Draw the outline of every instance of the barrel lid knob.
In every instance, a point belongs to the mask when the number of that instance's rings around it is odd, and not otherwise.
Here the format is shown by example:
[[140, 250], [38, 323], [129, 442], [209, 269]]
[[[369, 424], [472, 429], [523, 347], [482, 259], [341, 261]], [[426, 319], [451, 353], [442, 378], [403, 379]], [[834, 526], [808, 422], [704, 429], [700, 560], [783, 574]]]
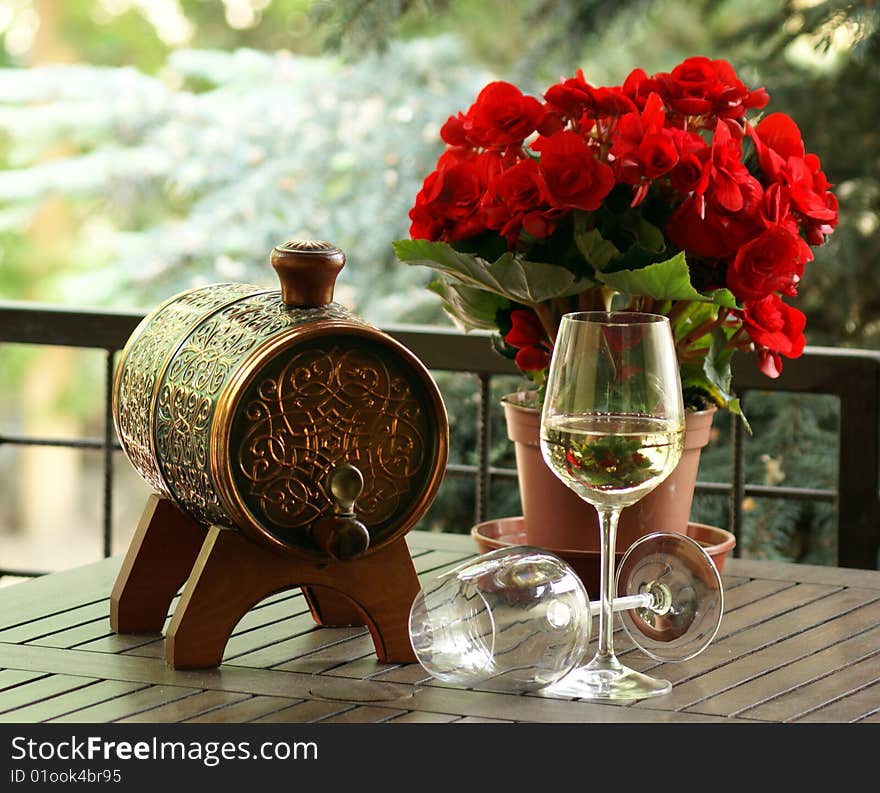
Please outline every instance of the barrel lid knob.
[[345, 254], [340, 248], [328, 242], [312, 240], [294, 240], [275, 247], [270, 256], [270, 262], [278, 275], [281, 286], [281, 297], [284, 304], [290, 307], [316, 307], [333, 303], [335, 281], [345, 262]]

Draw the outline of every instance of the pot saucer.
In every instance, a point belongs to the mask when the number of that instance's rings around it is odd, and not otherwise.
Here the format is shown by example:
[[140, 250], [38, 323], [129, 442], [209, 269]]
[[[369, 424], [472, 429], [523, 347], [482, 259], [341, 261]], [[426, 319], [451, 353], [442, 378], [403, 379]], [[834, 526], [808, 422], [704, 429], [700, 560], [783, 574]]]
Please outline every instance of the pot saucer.
[[[527, 544], [524, 519], [520, 516], [487, 521], [472, 527], [471, 534], [481, 553], [504, 547]], [[569, 549], [545, 548], [565, 560], [576, 572], [584, 584], [591, 598], [598, 598], [600, 577], [600, 554], [597, 535], [595, 549]], [[711, 558], [720, 574], [727, 555], [736, 543], [733, 533], [720, 528], [698, 523], [688, 523], [687, 536], [699, 543]], [[616, 553], [617, 564], [622, 559], [625, 548]]]

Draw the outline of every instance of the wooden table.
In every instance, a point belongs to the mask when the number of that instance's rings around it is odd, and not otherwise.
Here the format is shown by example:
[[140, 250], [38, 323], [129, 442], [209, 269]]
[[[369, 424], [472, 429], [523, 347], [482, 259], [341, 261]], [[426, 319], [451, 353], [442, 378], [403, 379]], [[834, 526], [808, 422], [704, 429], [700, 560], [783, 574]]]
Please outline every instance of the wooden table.
[[[174, 671], [165, 665], [161, 636], [113, 636], [108, 624], [108, 596], [121, 560], [110, 560], [0, 589], [0, 722], [255, 722], [259, 723], [332, 722], [662, 722], [749, 721], [880, 722], [880, 572], [782, 564], [728, 559], [724, 571], [726, 610], [717, 638], [703, 654], [681, 664], [659, 664], [637, 652], [619, 630], [616, 647], [627, 664], [672, 680], [670, 695], [625, 706], [559, 699], [539, 694], [518, 696], [488, 691], [455, 689], [432, 681], [418, 665], [378, 664], [365, 628], [316, 628], [298, 589], [268, 598], [243, 618], [227, 647], [223, 665], [214, 671]], [[412, 532], [408, 539], [419, 575], [432, 576], [475, 553], [470, 537]]]

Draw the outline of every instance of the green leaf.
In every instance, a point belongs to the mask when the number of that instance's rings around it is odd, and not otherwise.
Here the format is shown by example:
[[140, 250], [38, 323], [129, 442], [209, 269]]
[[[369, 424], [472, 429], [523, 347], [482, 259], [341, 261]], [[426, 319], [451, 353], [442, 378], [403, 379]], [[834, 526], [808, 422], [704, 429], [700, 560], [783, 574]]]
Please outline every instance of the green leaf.
[[703, 391], [720, 407], [725, 408], [741, 418], [747, 431], [751, 434], [751, 426], [742, 411], [741, 402], [731, 391], [732, 376], [731, 361], [734, 350], [727, 348], [728, 332], [721, 328], [714, 328], [712, 335], [712, 341], [700, 368], [697, 364], [682, 365], [680, 369], [683, 391], [691, 388]]
[[682, 384], [682, 390], [685, 391], [692, 389], [699, 391], [705, 394], [716, 404], [720, 407], [727, 407], [728, 403], [717, 388], [709, 379], [701, 367], [695, 364], [685, 364], [680, 367], [680, 372]]
[[728, 403], [726, 407], [734, 414], [740, 417], [747, 432], [752, 436], [752, 429], [750, 424], [742, 409], [740, 398], [733, 398]]
[[736, 308], [735, 296], [728, 290], [722, 288], [704, 295], [692, 286], [684, 252], [680, 252], [668, 260], [649, 265], [639, 269], [597, 274], [597, 278], [616, 291], [632, 295], [644, 295], [661, 300], [686, 300], [710, 303], [730, 308]]
[[501, 356], [510, 360], [514, 360], [516, 355], [517, 350], [506, 343], [501, 333], [493, 333], [490, 338], [490, 342], [493, 350]]
[[703, 361], [703, 370], [708, 380], [718, 390], [726, 405], [733, 397], [730, 390], [732, 380], [731, 361], [733, 350], [726, 347], [728, 337], [720, 327], [713, 328], [711, 345]]
[[713, 401], [721, 407], [727, 407], [734, 397], [730, 391], [732, 376], [730, 365], [733, 350], [726, 348], [727, 336], [721, 328], [715, 328], [712, 334], [711, 344], [706, 352], [701, 364], [689, 364], [681, 366], [682, 385], [683, 389], [694, 388], [701, 390], [708, 394]]
[[620, 252], [614, 244], [604, 239], [598, 228], [590, 227], [590, 213], [577, 212], [575, 216], [574, 229], [574, 239], [577, 247], [588, 263], [596, 270], [602, 270], [613, 259], [620, 256]]
[[644, 217], [638, 216], [637, 237], [639, 245], [648, 250], [658, 253], [664, 250], [666, 246], [666, 239], [661, 229], [643, 218]]
[[[677, 344], [686, 335], [706, 321], [716, 317], [717, 307], [710, 303], [690, 303], [683, 309], [673, 321], [673, 331]], [[668, 313], [668, 309], [663, 313]]]
[[611, 261], [620, 255], [620, 252], [614, 244], [604, 239], [597, 228], [581, 232], [576, 232], [575, 241], [579, 250], [590, 265], [596, 270], [602, 270]]
[[732, 292], [725, 288], [720, 288], [708, 293], [707, 296], [713, 304], [732, 309], [738, 308], [736, 299]]
[[475, 255], [458, 252], [449, 243], [405, 239], [393, 242], [394, 252], [402, 262], [430, 267], [439, 272], [470, 287], [491, 292], [513, 301], [528, 305], [534, 305], [556, 298], [577, 294], [595, 285], [590, 279], [579, 278], [566, 268], [547, 263], [527, 261], [519, 255], [511, 252], [506, 253], [491, 263]]
[[617, 246], [623, 253], [602, 267], [603, 272], [618, 272], [624, 270], [637, 270], [661, 261], [668, 257], [666, 240], [661, 230], [640, 216], [631, 216], [627, 215], [620, 219], [619, 223], [620, 231], [624, 232], [632, 237], [632, 242], [626, 247], [621, 246], [621, 242], [615, 238]]
[[624, 270], [638, 270], [657, 262], [659, 258], [658, 253], [649, 249], [638, 243], [633, 243], [626, 251], [623, 255], [606, 266], [605, 272], [610, 273], [620, 272]]
[[510, 302], [505, 298], [493, 293], [449, 281], [441, 276], [428, 285], [429, 290], [439, 295], [443, 300], [444, 308], [463, 331], [475, 329], [497, 330], [498, 326], [496, 319], [498, 312], [510, 307]]

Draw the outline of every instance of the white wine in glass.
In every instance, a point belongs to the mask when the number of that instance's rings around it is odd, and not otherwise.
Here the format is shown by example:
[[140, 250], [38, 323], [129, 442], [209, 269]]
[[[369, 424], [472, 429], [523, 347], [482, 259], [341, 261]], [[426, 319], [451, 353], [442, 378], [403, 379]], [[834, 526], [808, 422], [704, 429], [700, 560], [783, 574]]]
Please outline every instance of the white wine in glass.
[[633, 414], [587, 414], [581, 415], [551, 417], [543, 428], [542, 437], [545, 459], [560, 479], [583, 499], [595, 505], [624, 507], [634, 503], [652, 490], [670, 474], [680, 459], [683, 441], [683, 426], [680, 422]]
[[597, 509], [600, 528], [601, 567], [598, 649], [591, 662], [577, 668], [548, 690], [554, 693], [603, 700], [633, 700], [667, 693], [671, 688], [669, 681], [654, 679], [623, 666], [614, 655], [612, 639], [616, 533], [620, 511], [648, 494], [672, 472], [681, 458], [684, 429], [684, 409], [674, 342], [668, 317], [630, 312], [584, 312], [564, 315], [554, 347], [542, 416], [541, 446], [544, 459], [564, 484]]

